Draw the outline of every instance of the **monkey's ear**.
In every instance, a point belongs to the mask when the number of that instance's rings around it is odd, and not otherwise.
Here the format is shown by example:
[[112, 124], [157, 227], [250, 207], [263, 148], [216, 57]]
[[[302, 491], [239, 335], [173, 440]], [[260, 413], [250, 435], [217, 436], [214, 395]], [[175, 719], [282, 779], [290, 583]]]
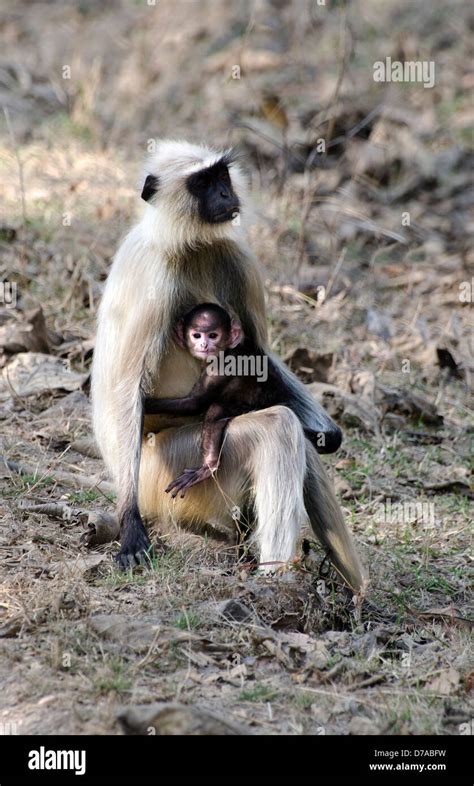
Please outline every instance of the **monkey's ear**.
[[184, 332], [184, 320], [180, 319], [176, 324], [173, 332], [173, 336], [175, 340], [181, 347], [186, 348], [186, 342]]
[[231, 326], [229, 338], [229, 347], [234, 348], [240, 344], [244, 336], [240, 322], [235, 319], [231, 319]]
[[158, 190], [159, 184], [159, 177], [152, 175], [148, 175], [145, 180], [145, 182], [141, 194], [141, 198], [148, 202]]

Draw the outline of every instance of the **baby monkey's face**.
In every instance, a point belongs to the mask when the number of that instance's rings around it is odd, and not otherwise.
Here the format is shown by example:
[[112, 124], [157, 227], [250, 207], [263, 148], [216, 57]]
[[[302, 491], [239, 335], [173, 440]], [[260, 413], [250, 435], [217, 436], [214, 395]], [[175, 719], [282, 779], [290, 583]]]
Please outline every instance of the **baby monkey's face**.
[[219, 321], [214, 314], [203, 313], [195, 318], [190, 326], [188, 326], [186, 333], [186, 340], [189, 351], [194, 357], [203, 360], [209, 357], [215, 356], [222, 350], [229, 346], [229, 333]]

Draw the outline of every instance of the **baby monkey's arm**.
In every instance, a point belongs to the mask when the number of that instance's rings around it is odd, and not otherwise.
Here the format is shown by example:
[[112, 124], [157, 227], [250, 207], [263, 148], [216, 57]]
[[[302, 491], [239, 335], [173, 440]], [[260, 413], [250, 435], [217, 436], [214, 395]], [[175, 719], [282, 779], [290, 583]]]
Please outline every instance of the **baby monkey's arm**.
[[165, 398], [145, 397], [144, 402], [144, 415], [165, 414], [170, 414], [188, 416], [200, 414], [206, 410], [212, 402], [218, 393], [221, 386], [221, 381], [218, 377], [214, 377], [204, 372], [192, 389], [189, 395], [181, 398]]

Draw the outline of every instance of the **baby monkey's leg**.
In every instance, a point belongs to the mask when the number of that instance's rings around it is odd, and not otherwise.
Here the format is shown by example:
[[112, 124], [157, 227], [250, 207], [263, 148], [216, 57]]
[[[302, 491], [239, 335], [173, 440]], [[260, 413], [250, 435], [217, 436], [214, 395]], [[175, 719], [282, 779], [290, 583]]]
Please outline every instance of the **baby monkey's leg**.
[[189, 468], [184, 470], [181, 475], [171, 482], [165, 490], [174, 498], [181, 492], [180, 496], [184, 497], [187, 489], [211, 477], [218, 467], [224, 432], [231, 418], [222, 418], [223, 408], [218, 404], [212, 404], [207, 411], [203, 425], [202, 439], [203, 465], [198, 468]]

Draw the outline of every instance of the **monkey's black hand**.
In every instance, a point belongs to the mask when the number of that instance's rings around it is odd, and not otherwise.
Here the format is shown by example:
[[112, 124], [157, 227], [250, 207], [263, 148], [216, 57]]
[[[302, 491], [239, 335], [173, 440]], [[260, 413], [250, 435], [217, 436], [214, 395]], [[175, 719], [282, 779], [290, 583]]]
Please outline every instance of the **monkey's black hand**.
[[115, 559], [119, 566], [123, 569], [135, 566], [148, 561], [152, 555], [152, 547], [146, 531], [139, 513], [137, 509], [129, 509], [124, 512], [121, 523], [121, 548]]
[[165, 490], [166, 493], [172, 492], [171, 496], [174, 498], [181, 492], [180, 496], [183, 498], [187, 489], [194, 485], [195, 485], [212, 476], [212, 470], [206, 464], [201, 467], [196, 469], [185, 469], [181, 475], [171, 482]]

